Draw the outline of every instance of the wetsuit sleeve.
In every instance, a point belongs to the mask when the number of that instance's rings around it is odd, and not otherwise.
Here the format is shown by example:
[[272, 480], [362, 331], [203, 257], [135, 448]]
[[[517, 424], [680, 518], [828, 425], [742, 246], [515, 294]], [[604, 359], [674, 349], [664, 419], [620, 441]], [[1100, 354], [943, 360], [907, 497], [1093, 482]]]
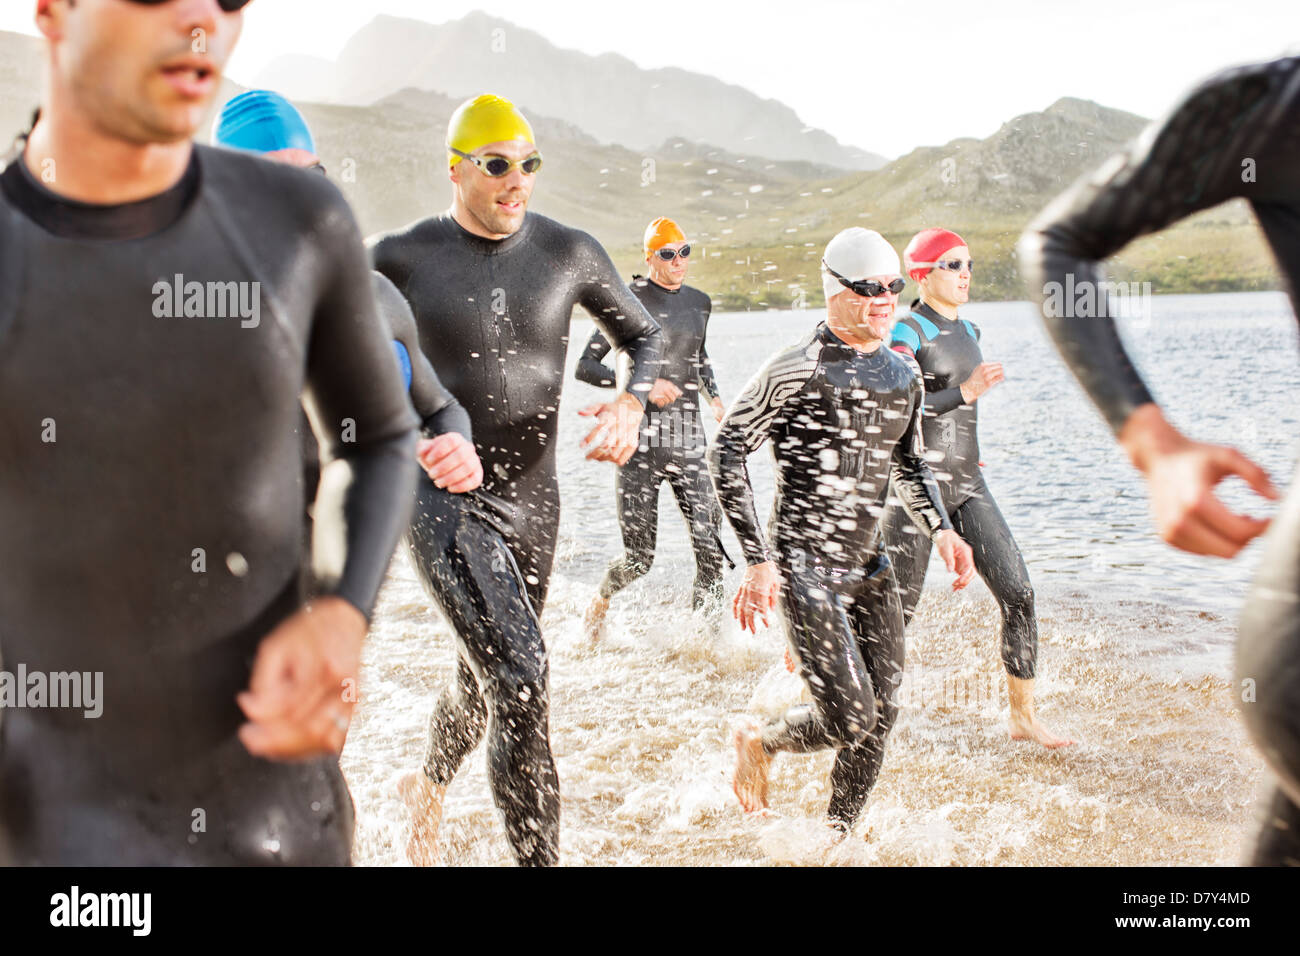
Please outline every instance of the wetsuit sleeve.
[[[1135, 409], [1154, 400], [1123, 346], [1100, 283], [1105, 278], [1100, 261], [1124, 248], [1130, 241], [1236, 196], [1251, 199], [1263, 224], [1268, 204], [1282, 202], [1286, 190], [1295, 190], [1297, 179], [1295, 155], [1286, 155], [1293, 135], [1281, 118], [1280, 93], [1296, 98], [1296, 59], [1285, 69], [1277, 62], [1230, 70], [1195, 89], [1165, 120], [1149, 127], [1126, 152], [1116, 155], [1051, 203], [1030, 226], [1018, 245], [1018, 257], [1031, 299], [1039, 305], [1045, 325], [1063, 358], [1116, 433]], [[1075, 291], [1093, 290], [1086, 310], [1076, 305]]]
[[600, 388], [610, 388], [616, 386], [616, 373], [602, 362], [611, 349], [611, 345], [598, 328], [593, 333], [579, 359], [574, 375], [578, 380]]
[[[701, 341], [699, 352], [699, 380], [703, 390], [710, 400], [721, 398], [717, 384], [715, 373], [706, 349], [706, 341]], [[708, 319], [711, 315], [711, 300], [708, 300], [708, 312], [706, 316], [706, 338], [707, 336], [707, 325]]]
[[407, 355], [410, 367], [409, 395], [415, 410], [421, 419], [424, 435], [431, 437], [449, 432], [455, 432], [472, 441], [470, 416], [467, 411], [442, 384], [431, 364], [420, 348], [417, 328], [409, 304], [391, 281], [381, 273], [375, 271], [372, 275], [377, 306], [394, 340]]
[[907, 428], [895, 447], [891, 462], [891, 484], [912, 521], [932, 538], [939, 532], [953, 527], [945, 508], [934, 476], [924, 456], [924, 446], [921, 422], [924, 397], [923, 387], [917, 381]]
[[367, 257], [351, 213], [340, 193], [316, 227], [313, 238], [323, 257], [324, 281], [312, 324], [304, 401], [321, 446], [324, 467], [315, 507], [313, 567], [321, 593], [343, 597], [369, 618], [396, 542], [409, 521], [418, 470], [413, 462], [416, 421], [399, 376], [390, 337], [378, 315]]
[[620, 277], [605, 250], [590, 235], [582, 234], [580, 244], [585, 267], [579, 273], [587, 277], [579, 290], [578, 301], [592, 316], [612, 346], [626, 351], [633, 364], [627, 390], [644, 406], [661, 367], [662, 337], [660, 327]]
[[761, 564], [772, 559], [758, 516], [746, 461], [747, 457], [763, 445], [783, 408], [801, 389], [816, 367], [816, 362], [799, 353], [794, 356], [777, 356], [758, 372], [725, 415], [714, 442], [708, 452], [709, 467], [718, 499], [740, 542], [749, 565]]
[[959, 386], [930, 392], [926, 391], [924, 398], [924, 406], [925, 414], [936, 416], [944, 414], [966, 404]]

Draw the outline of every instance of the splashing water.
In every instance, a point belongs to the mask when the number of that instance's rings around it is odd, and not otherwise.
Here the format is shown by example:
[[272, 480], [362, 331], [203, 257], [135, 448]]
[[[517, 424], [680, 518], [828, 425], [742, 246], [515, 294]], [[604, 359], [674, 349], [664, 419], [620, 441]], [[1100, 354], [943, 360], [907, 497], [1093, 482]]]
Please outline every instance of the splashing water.
[[[839, 841], [824, 824], [833, 754], [779, 755], [772, 766], [770, 815], [746, 818], [731, 791], [736, 727], [776, 715], [805, 695], [802, 682], [784, 671], [782, 626], [743, 635], [728, 614], [716, 619], [689, 611], [692, 559], [686, 530], [669, 492], [660, 498], [659, 553], [651, 572], [614, 598], [603, 637], [592, 642], [580, 622], [607, 562], [620, 551], [611, 468], [581, 461], [575, 410], [597, 393], [569, 381], [561, 410], [560, 463], [563, 517], [543, 630], [551, 653], [551, 730], [563, 795], [561, 861], [570, 865], [1058, 865], [1232, 864], [1240, 862], [1256, 828], [1254, 805], [1268, 778], [1235, 712], [1231, 665], [1234, 618], [1254, 562], [1213, 563], [1172, 553], [1149, 534], [1141, 488], [1037, 331], [1012, 304], [962, 310], [983, 327], [985, 355], [1008, 362], [1008, 383], [991, 392], [980, 417], [988, 480], [1021, 544], [1037, 589], [1040, 631], [1037, 711], [1046, 724], [1080, 743], [1054, 753], [1008, 738], [997, 607], [980, 581], [956, 596], [937, 562], [909, 632], [902, 709], [889, 741], [881, 776], [854, 830]], [[453, 678], [453, 637], [400, 552], [393, 564], [365, 653], [362, 698], [342, 762], [357, 806], [356, 863], [403, 864], [408, 825], [397, 782], [422, 764], [429, 713], [438, 690]], [[448, 792], [443, 829], [444, 861], [450, 865], [509, 865], [513, 859], [492, 802], [482, 748], [470, 755]], [[715, 318], [709, 344], [726, 398], [733, 397], [763, 358], [816, 323], [818, 313]], [[1292, 450], [1284, 395], [1231, 395], [1197, 411], [1202, 438], [1224, 440], [1236, 415], [1258, 415], [1251, 453], [1283, 479]], [[1289, 319], [1274, 296], [1220, 297], [1279, 336]], [[1220, 356], [1260, 382], [1262, 361], [1295, 367], [1293, 350], [1275, 359], [1264, 353]], [[749, 461], [759, 502], [771, 501], [770, 465], [766, 448]], [[1051, 420], [1016, 414], [1015, 403], [1027, 400], [1058, 403]], [[1184, 303], [1157, 301], [1155, 330], [1167, 329], [1159, 309], [1182, 310]], [[1171, 347], [1148, 334], [1134, 351]], [[1194, 397], [1171, 395], [1186, 421]], [[728, 600], [740, 582], [738, 569], [727, 574]]]

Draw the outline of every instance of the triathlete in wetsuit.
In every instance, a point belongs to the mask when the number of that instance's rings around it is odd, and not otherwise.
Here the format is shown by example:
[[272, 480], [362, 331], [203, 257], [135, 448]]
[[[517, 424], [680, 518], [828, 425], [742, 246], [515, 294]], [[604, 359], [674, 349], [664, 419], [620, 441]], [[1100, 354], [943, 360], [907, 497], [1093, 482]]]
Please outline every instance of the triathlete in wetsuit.
[[[421, 418], [424, 438], [416, 452], [433, 481], [453, 492], [470, 491], [481, 482], [482, 470], [472, 444], [469, 415], [439, 380], [427, 357], [421, 352], [415, 322], [408, 303], [383, 274], [371, 272], [377, 310], [392, 335], [395, 356], [414, 409]], [[305, 118], [295, 106], [279, 94], [265, 90], [250, 90], [233, 97], [223, 107], [213, 129], [213, 145], [255, 153], [273, 161], [325, 173], [325, 169], [316, 152], [316, 143]], [[318, 446], [305, 412], [299, 426], [304, 458], [304, 481], [308, 499], [313, 499], [319, 482], [320, 467]], [[308, 541], [312, 522], [306, 521]]]
[[[1150, 127], [1127, 153], [1119, 154], [1051, 204], [1023, 236], [1018, 250], [1029, 292], [1041, 304], [1045, 323], [1059, 350], [1149, 484], [1153, 515], [1163, 538], [1186, 551], [1230, 557], [1265, 530], [1270, 522], [1232, 513], [1211, 492], [1228, 475], [1241, 476], [1257, 493], [1273, 499], [1278, 494], [1264, 471], [1231, 448], [1193, 442], [1168, 423], [1128, 357], [1107, 308], [1101, 261], [1137, 238], [1232, 198], [1247, 198], [1279, 263], [1294, 309], [1300, 301], [1300, 57], [1287, 58], [1228, 70], [1200, 84], [1162, 121]], [[1256, 864], [1300, 864], [1300, 494], [1293, 487], [1273, 524], [1240, 625], [1236, 667], [1246, 725], [1279, 780], [1253, 858]]]
[[[713, 303], [705, 293], [684, 284], [691, 247], [675, 221], [660, 217], [647, 226], [643, 246], [650, 273], [649, 278], [635, 277], [630, 288], [664, 330], [663, 363], [650, 394], [637, 452], [619, 469], [616, 480], [617, 511], [625, 552], [610, 565], [585, 618], [589, 633], [598, 633], [613, 595], [649, 571], [656, 553], [659, 488], [667, 480], [687, 523], [696, 560], [693, 607], [698, 610], [720, 595], [723, 557], [719, 536], [721, 517], [705, 461], [706, 439], [701, 416], [700, 390], [706, 395], [718, 421], [724, 410], [704, 341]], [[599, 330], [594, 331], [574, 371], [577, 379], [598, 387], [614, 387], [617, 374], [601, 362], [612, 347]]]
[[409, 854], [416, 863], [434, 860], [442, 796], [464, 758], [488, 732], [490, 781], [516, 857], [522, 864], [552, 864], [558, 856], [559, 791], [548, 731], [548, 664], [539, 623], [552, 566], [559, 518], [556, 448], [559, 405], [571, 311], [581, 304], [634, 363], [628, 389], [616, 402], [583, 410], [611, 423], [611, 436], [588, 456], [624, 461], [636, 448], [636, 430], [659, 365], [660, 329], [618, 276], [607, 254], [591, 236], [525, 210], [540, 161], [529, 124], [510, 103], [486, 95], [465, 103], [451, 119], [448, 136], [454, 199], [452, 210], [380, 239], [373, 247], [374, 266], [391, 279], [412, 305], [423, 347], [446, 386], [468, 410], [486, 478], [481, 489], [461, 498], [421, 483], [409, 543], [418, 573], [456, 631], [459, 644], [458, 680], [443, 694], [433, 714], [424, 773], [405, 784], [414, 815]]
[[[944, 504], [957, 532], [972, 547], [976, 567], [998, 604], [1002, 617], [1001, 656], [1006, 670], [1011, 707], [1010, 724], [1012, 739], [1032, 739], [1050, 748], [1068, 745], [1073, 741], [1053, 735], [1035, 716], [1033, 694], [1037, 652], [1037, 627], [1032, 586], [1021, 553], [982, 476], [977, 430], [977, 400], [1003, 379], [1002, 364], [984, 361], [979, 343], [980, 331], [973, 323], [958, 317], [958, 307], [968, 301], [972, 264], [969, 248], [958, 234], [934, 227], [916, 234], [904, 252], [904, 263], [909, 275], [920, 284], [920, 298], [895, 322], [891, 347], [916, 360], [923, 374], [925, 393], [924, 439]], [[900, 591], [905, 622], [910, 622], [923, 587], [931, 551], [930, 540], [916, 531], [902, 506], [894, 505], [885, 516], [883, 533]]]
[[[189, 142], [217, 87], [241, 17], [212, 5], [54, 4], [42, 4], [37, 20], [53, 46], [45, 76], [46, 106], [24, 149], [0, 175], [0, 437], [7, 454], [0, 476], [0, 654], [9, 672], [102, 674], [102, 716], [87, 720], [80, 709], [6, 707], [0, 726], [0, 856], [5, 862], [84, 865], [285, 863], [344, 864], [352, 848], [352, 803], [337, 763], [351, 709], [344, 681], [355, 681], [366, 620], [409, 510], [415, 421], [404, 396], [387, 338], [375, 314], [364, 247], [344, 198], [323, 178]], [[317, 506], [316, 564], [324, 594], [304, 610], [297, 599], [302, 498], [300, 451], [293, 433], [304, 394], [328, 461]], [[197, 29], [205, 31], [207, 53], [189, 52]]]
[[[776, 355], [753, 379], [725, 417], [709, 457], [721, 504], [738, 536], [750, 567], [733, 606], [742, 626], [753, 630], [755, 613], [764, 617], [775, 601], [777, 580], [789, 641], [815, 705], [795, 707], [761, 731], [753, 727], [738, 732], [735, 789], [746, 812], [766, 808], [768, 767], [775, 753], [836, 749], [829, 814], [833, 826], [846, 831], [855, 821], [878, 774], [886, 740], [898, 710], [894, 694], [904, 669], [904, 624], [891, 569], [880, 540], [878, 524], [891, 486], [958, 575], [957, 588], [971, 577], [970, 551], [953, 531], [923, 452], [921, 381], [906, 359], [885, 347], [902, 281], [896, 253], [879, 234], [853, 227], [832, 238], [823, 261], [829, 318], [798, 346]], [[770, 438], [775, 459], [776, 495], [767, 540], [761, 529], [744, 460]]]

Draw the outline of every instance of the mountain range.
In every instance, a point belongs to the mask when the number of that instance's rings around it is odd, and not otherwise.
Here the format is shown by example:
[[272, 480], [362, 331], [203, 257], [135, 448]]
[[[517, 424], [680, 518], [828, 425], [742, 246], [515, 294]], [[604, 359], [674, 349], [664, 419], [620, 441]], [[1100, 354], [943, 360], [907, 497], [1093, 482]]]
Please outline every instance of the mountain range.
[[789, 106], [712, 77], [675, 68], [642, 69], [627, 58], [611, 53], [597, 56], [560, 48], [537, 33], [476, 11], [444, 25], [380, 15], [352, 37], [336, 61], [295, 55], [274, 60], [254, 78], [254, 85], [278, 90], [292, 98], [364, 107], [406, 88], [440, 92], [460, 101], [482, 92], [493, 92], [513, 100], [529, 113], [562, 117], [600, 141], [640, 152], [656, 148], [671, 137], [707, 144], [734, 152], [785, 160], [803, 159], [851, 170], [869, 170], [885, 165], [884, 157], [838, 143], [829, 133], [806, 126]]
[[[1135, 137], [1147, 122], [1139, 116], [1068, 97], [1039, 112], [1012, 118], [987, 139], [960, 138], [942, 146], [918, 148], [874, 170], [848, 170], [834, 162], [776, 158], [676, 136], [639, 148], [613, 144], [575, 120], [583, 112], [556, 99], [554, 112], [529, 112], [545, 161], [530, 209], [591, 232], [605, 245], [625, 274], [643, 270], [638, 247], [645, 224], [660, 214], [681, 222], [697, 251], [690, 282], [713, 294], [718, 311], [821, 303], [818, 263], [825, 243], [842, 228], [857, 224], [878, 230], [900, 249], [921, 228], [940, 224], [964, 235], [978, 264], [972, 292], [977, 300], [1023, 299], [1012, 250], [1022, 228], [1055, 195]], [[365, 106], [300, 101], [330, 174], [348, 196], [366, 233], [392, 229], [447, 208], [451, 199], [443, 148], [447, 120], [464, 95], [407, 87]], [[1116, 278], [1146, 278], [1156, 293], [1278, 288], [1277, 270], [1246, 205], [1239, 201], [1205, 212], [1165, 232], [1134, 243], [1110, 264]], [[40, 40], [0, 31], [0, 138], [24, 128], [39, 97]], [[242, 88], [226, 80], [221, 102]]]

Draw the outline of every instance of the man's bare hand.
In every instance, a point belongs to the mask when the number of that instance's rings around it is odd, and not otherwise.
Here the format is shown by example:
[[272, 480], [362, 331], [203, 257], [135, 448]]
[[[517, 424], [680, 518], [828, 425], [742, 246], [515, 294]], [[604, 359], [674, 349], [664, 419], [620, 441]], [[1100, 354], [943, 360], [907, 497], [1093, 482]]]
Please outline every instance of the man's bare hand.
[[963, 399], [966, 404], [970, 404], [976, 401], [990, 389], [1005, 380], [1003, 365], [997, 362], [984, 362], [977, 366], [966, 381], [961, 384], [960, 388]]
[[586, 458], [590, 460], [614, 462], [620, 466], [626, 463], [638, 447], [640, 425], [645, 411], [638, 400], [632, 394], [624, 393], [613, 401], [592, 405], [580, 410], [579, 415], [596, 418], [597, 424], [581, 442], [581, 447], [587, 450]]
[[768, 613], [776, 607], [779, 592], [780, 578], [774, 563], [769, 561], [760, 564], [748, 566], [741, 585], [733, 601], [733, 615], [740, 622], [742, 629], [756, 634], [756, 619], [761, 617], [764, 626], [769, 627]]
[[662, 408], [677, 400], [683, 394], [681, 389], [672, 382], [661, 378], [656, 380], [647, 397], [648, 402], [652, 403], [657, 407]]
[[1167, 422], [1156, 405], [1147, 403], [1131, 415], [1118, 436], [1136, 467], [1148, 478], [1150, 505], [1159, 536], [1176, 548], [1197, 554], [1231, 557], [1267, 529], [1271, 521], [1231, 512], [1213, 492], [1218, 483], [1230, 475], [1242, 478], [1259, 496], [1275, 501], [1281, 496], [1265, 471], [1234, 448], [1192, 441]]
[[953, 584], [953, 591], [963, 589], [969, 583], [975, 572], [971, 547], [953, 530], [942, 530], [934, 537], [934, 544], [948, 571], [957, 574]]
[[236, 696], [238, 704], [249, 721], [239, 729], [239, 737], [250, 754], [272, 760], [291, 761], [341, 753], [355, 704], [362, 644], [368, 626], [361, 612], [340, 597], [323, 597], [293, 614], [263, 639], [256, 656], [248, 690]]
[[716, 421], [720, 423], [725, 416], [725, 407], [720, 397], [716, 397], [711, 400], [711, 407]]
[[417, 459], [435, 485], [454, 493], [466, 493], [479, 487], [483, 479], [483, 468], [473, 443], [457, 432], [448, 432], [429, 439], [421, 439], [416, 450]]

